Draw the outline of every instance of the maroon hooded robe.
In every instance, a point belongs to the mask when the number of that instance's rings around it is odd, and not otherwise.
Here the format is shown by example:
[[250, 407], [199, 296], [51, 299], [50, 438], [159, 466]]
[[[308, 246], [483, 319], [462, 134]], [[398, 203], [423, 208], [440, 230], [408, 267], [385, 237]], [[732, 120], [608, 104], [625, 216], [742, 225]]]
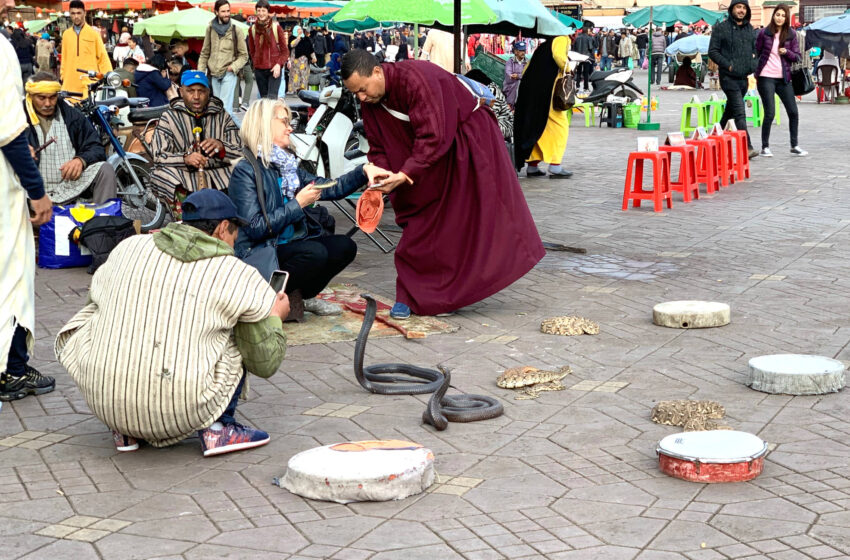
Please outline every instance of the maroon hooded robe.
[[[386, 82], [386, 93], [380, 104], [362, 104], [362, 110], [366, 133], [370, 144], [369, 160], [387, 170], [404, 172], [414, 182], [397, 187], [390, 195], [397, 223], [404, 230], [394, 256], [397, 273], [397, 300], [410, 306], [417, 315], [430, 315], [453, 311], [486, 298], [511, 284], [532, 269], [545, 252], [516, 176], [495, 117], [488, 107], [477, 108], [477, 101], [454, 75], [427, 61], [403, 61], [382, 66]], [[392, 115], [387, 108], [409, 117], [409, 121]]]

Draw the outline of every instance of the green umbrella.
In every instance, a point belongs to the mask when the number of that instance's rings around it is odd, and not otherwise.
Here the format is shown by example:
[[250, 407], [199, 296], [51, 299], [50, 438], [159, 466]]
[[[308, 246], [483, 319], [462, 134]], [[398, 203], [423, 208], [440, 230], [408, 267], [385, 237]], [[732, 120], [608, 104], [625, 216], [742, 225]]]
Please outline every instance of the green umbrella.
[[347, 34], [352, 34], [356, 32], [361, 31], [376, 29], [380, 27], [385, 27], [389, 28], [394, 26], [394, 22], [380, 22], [371, 18], [361, 21], [352, 20], [342, 21], [331, 21], [337, 12], [331, 12], [320, 17], [311, 19], [313, 22], [322, 24], [329, 30], [333, 32]]
[[468, 33], [485, 33], [529, 37], [553, 37], [572, 34], [573, 30], [554, 17], [546, 7], [538, 0], [485, 0], [486, 4], [496, 13], [497, 18], [489, 24], [468, 25]]
[[[133, 30], [137, 35], [146, 34], [157, 39], [169, 39], [174, 37], [191, 38], [197, 38], [204, 37], [209, 23], [216, 15], [212, 12], [198, 7], [194, 7], [186, 10], [174, 11], [147, 19], [135, 24]], [[232, 19], [233, 24], [247, 31], [247, 25]]]
[[725, 18], [726, 14], [705, 9], [697, 6], [679, 5], [660, 5], [641, 9], [628, 15], [623, 18], [623, 24], [639, 28], [648, 25], [652, 9], [652, 24], [656, 26], [669, 25], [678, 22], [685, 24], [691, 24], [703, 20], [710, 26]]
[[555, 17], [565, 25], [572, 27], [577, 29], [583, 27], [583, 22], [575, 19], [565, 14], [558, 12], [554, 10], [550, 10], [553, 16]]
[[29, 34], [34, 34], [40, 31], [55, 20], [55, 19], [52, 15], [50, 19], [42, 19], [32, 20], [24, 22], [24, 28]]
[[[336, 13], [332, 20], [336, 22], [352, 20], [361, 21], [371, 18], [378, 21], [394, 21], [432, 26], [436, 21], [445, 25], [450, 25], [454, 22], [453, 9], [453, 3], [445, 0], [350, 0], [345, 6]], [[460, 0], [461, 6], [461, 25], [489, 23], [498, 19], [497, 15], [488, 6], [485, 0]]]

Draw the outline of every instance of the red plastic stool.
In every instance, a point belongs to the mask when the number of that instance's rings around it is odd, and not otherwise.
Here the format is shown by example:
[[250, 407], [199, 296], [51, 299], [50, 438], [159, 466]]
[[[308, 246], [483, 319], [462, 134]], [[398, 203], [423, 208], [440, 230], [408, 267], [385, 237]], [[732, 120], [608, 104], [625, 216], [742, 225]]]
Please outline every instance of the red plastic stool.
[[[662, 212], [662, 201], [666, 201], [667, 208], [672, 210], [672, 192], [670, 188], [669, 156], [660, 150], [652, 152], [631, 152], [628, 158], [622, 210], [626, 211], [631, 200], [634, 207], [640, 207], [641, 200], [652, 200], [654, 204], [654, 212]], [[653, 166], [653, 187], [651, 191], [643, 190], [643, 177], [644, 161], [649, 161]], [[634, 176], [634, 185], [632, 182]]]
[[699, 199], [699, 188], [696, 175], [696, 156], [697, 148], [692, 145], [686, 145], [682, 146], [660, 146], [660, 151], [665, 152], [668, 158], [668, 168], [672, 170], [672, 154], [680, 154], [681, 158], [678, 179], [674, 181], [671, 175], [670, 184], [671, 190], [681, 192], [685, 203], [690, 203], [692, 199], [691, 195], [693, 192], [693, 198]]
[[725, 131], [724, 134], [729, 136], [735, 140], [735, 146], [734, 151], [735, 155], [734, 160], [735, 171], [739, 182], [750, 177], [749, 150], [746, 131]]
[[697, 169], [696, 176], [697, 182], [706, 184], [706, 194], [712, 194], [720, 190], [720, 177], [718, 171], [717, 144], [709, 140], [703, 140], [689, 139], [685, 143], [696, 147], [697, 151], [696, 165]]
[[729, 187], [730, 183], [734, 184], [735, 180], [734, 153], [734, 141], [731, 137], [722, 135], [718, 136], [713, 135], [708, 137], [709, 140], [715, 143], [717, 147], [718, 171], [721, 181], [721, 186], [725, 188]]

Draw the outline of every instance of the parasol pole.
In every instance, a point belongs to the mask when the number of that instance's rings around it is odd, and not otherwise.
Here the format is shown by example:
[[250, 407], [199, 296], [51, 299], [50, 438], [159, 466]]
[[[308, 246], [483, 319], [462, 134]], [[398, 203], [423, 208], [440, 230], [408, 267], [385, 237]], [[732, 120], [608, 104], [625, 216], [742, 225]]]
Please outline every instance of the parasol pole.
[[645, 123], [638, 123], [638, 130], [660, 130], [660, 123], [651, 123], [651, 116], [652, 108], [651, 99], [652, 77], [652, 37], [653, 15], [653, 6], [650, 6], [649, 10], [648, 43], [647, 55], [648, 67], [648, 80], [646, 97], [647, 99], [647, 118]]
[[414, 47], [413, 58], [416, 59], [418, 58], [417, 53], [419, 50], [420, 45], [419, 44], [419, 24], [415, 22], [414, 27]]
[[454, 40], [454, 73], [461, 73], [461, 32], [462, 34], [461, 25], [461, 4], [462, 0], [454, 0], [453, 28]]

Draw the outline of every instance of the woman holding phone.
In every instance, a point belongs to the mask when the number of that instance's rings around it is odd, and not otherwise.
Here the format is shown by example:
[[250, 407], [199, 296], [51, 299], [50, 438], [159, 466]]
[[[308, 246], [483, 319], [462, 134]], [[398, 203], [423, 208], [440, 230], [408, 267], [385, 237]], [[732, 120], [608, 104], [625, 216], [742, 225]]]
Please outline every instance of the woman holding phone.
[[756, 54], [758, 58], [758, 64], [756, 72], [758, 90], [764, 110], [764, 119], [761, 132], [762, 140], [762, 149], [760, 153], [761, 157], [773, 157], [769, 145], [769, 141], [771, 125], [775, 115], [775, 95], [778, 95], [786, 110], [789, 122], [791, 154], [797, 156], [804, 156], [808, 153], [798, 146], [798, 111], [791, 81], [791, 64], [800, 60], [801, 55], [796, 33], [790, 29], [790, 9], [785, 5], [778, 5], [773, 12], [770, 24], [760, 31], [756, 41]]
[[[235, 167], [227, 190], [240, 214], [249, 220], [249, 225], [240, 229], [235, 248], [237, 257], [243, 258], [259, 247], [274, 246], [277, 260], [273, 267], [291, 273], [285, 291], [289, 295], [291, 311], [287, 320], [301, 320], [305, 310], [318, 315], [338, 314], [342, 311], [337, 305], [315, 298], [334, 277], [353, 261], [356, 254], [356, 243], [349, 236], [328, 234], [319, 221], [320, 213], [311, 206], [316, 202], [343, 199], [365, 185], [376, 183], [376, 178], [389, 175], [386, 171], [372, 164], [361, 165], [333, 181], [318, 177], [300, 168], [298, 159], [290, 149], [291, 111], [282, 99], [261, 99], [253, 102], [246, 113], [240, 133], [248, 154]], [[263, 188], [265, 214], [260, 203], [257, 188]], [[256, 177], [252, 161], [255, 157], [261, 177]]]

